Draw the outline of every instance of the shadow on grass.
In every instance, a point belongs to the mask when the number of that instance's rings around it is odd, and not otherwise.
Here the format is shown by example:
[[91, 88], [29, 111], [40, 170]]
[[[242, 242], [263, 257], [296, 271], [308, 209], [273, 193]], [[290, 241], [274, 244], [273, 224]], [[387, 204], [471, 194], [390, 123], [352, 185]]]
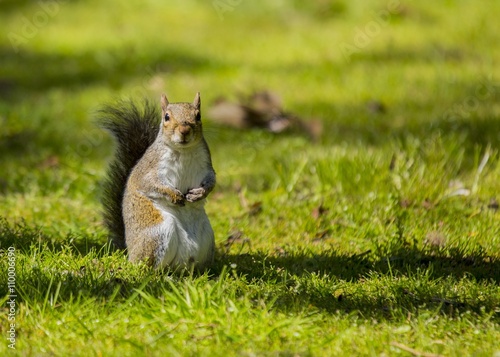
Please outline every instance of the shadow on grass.
[[441, 45], [432, 44], [419, 47], [412, 44], [408, 47], [394, 46], [389, 46], [383, 49], [375, 50], [354, 52], [349, 58], [353, 65], [368, 63], [383, 63], [385, 66], [387, 63], [410, 64], [424, 62], [432, 63], [447, 62], [462, 62], [466, 59], [473, 59], [477, 58], [477, 54], [471, 53], [463, 49], [457, 47], [453, 48], [445, 47]]
[[146, 82], [141, 84], [146, 86], [148, 81], [157, 74], [167, 72], [188, 70], [192, 72], [218, 65], [211, 60], [177, 48], [170, 48], [166, 46], [160, 46], [147, 56], [138, 52], [137, 48], [130, 46], [119, 51], [105, 50], [75, 54], [51, 54], [22, 50], [16, 53], [13, 48], [5, 47], [0, 47], [0, 64], [5, 69], [10, 69], [4, 74], [0, 84], [0, 95], [12, 100], [25, 100], [27, 95], [31, 94], [40, 93], [55, 87], [70, 89], [96, 84], [103, 84], [113, 88], [118, 88], [134, 78], [141, 78]]
[[30, 145], [27, 145], [27, 143], [32, 142], [36, 139], [36, 132], [37, 131], [33, 130], [26, 129], [19, 132], [15, 132], [4, 135], [0, 138], [0, 151], [2, 154], [4, 161], [7, 156], [12, 156], [12, 159], [18, 159], [20, 155], [25, 155], [30, 152]]
[[[480, 252], [466, 254], [456, 250], [439, 253], [403, 247], [389, 253], [387, 257], [378, 257], [369, 252], [359, 255], [339, 254], [333, 250], [319, 254], [301, 251], [273, 257], [261, 251], [250, 254], [218, 254], [216, 261], [209, 273], [216, 280], [227, 267], [236, 264], [233, 273], [248, 282], [248, 288], [241, 286], [242, 294], [248, 293], [247, 289], [258, 297], [271, 296], [274, 308], [289, 312], [297, 312], [309, 306], [330, 313], [359, 313], [362, 317], [390, 319], [408, 313], [417, 313], [421, 310], [438, 310], [450, 316], [467, 311], [478, 313], [492, 313], [494, 319], [500, 319], [494, 312], [498, 304], [497, 298], [486, 292], [481, 299], [455, 297], [451, 291], [443, 293], [440, 284], [450, 277], [458, 283], [463, 277], [473, 281], [479, 288], [500, 284], [500, 260], [495, 257], [489, 257]], [[41, 255], [43, 249], [48, 250], [55, 260], [26, 267], [28, 271], [18, 272], [18, 284], [31, 302], [45, 299], [46, 293], [40, 293], [60, 286], [59, 299], [65, 300], [76, 294], [106, 299], [118, 293], [124, 299], [129, 298], [139, 288], [154, 296], [161, 296], [163, 289], [170, 287], [165, 281], [164, 274], [139, 266], [130, 267], [121, 252], [111, 258], [110, 249], [95, 241], [52, 242], [37, 229], [30, 228], [24, 223], [12, 225], [1, 219], [0, 235], [1, 249], [5, 250], [12, 245], [23, 255]], [[91, 258], [73, 271], [70, 264], [65, 264], [63, 268], [53, 268], [59, 259], [78, 259], [89, 254]], [[364, 287], [374, 279], [388, 279], [391, 284], [377, 285], [375, 292]], [[7, 294], [6, 286], [0, 286], [0, 294]], [[130, 269], [138, 269], [139, 273], [132, 273]], [[57, 258], [58, 254], [66, 258]], [[317, 279], [324, 279], [319, 284]]]
[[459, 92], [447, 96], [447, 103], [435, 103], [429, 94], [425, 94], [425, 100], [413, 100], [395, 103], [388, 107], [374, 99], [351, 106], [339, 106], [334, 103], [319, 101], [311, 103], [300, 103], [296, 105], [302, 112], [319, 113], [329, 113], [330, 118], [324, 124], [324, 133], [322, 141], [327, 144], [333, 144], [341, 142], [352, 143], [375, 146], [385, 145], [389, 139], [396, 139], [403, 143], [410, 138], [417, 138], [423, 140], [435, 134], [439, 134], [444, 137], [450, 136], [463, 138], [464, 148], [472, 153], [477, 146], [484, 147], [489, 144], [493, 146], [500, 146], [500, 122], [493, 109], [498, 102], [499, 94], [497, 86], [484, 80], [479, 80], [473, 83], [457, 83], [456, 87], [460, 88]]
[[[32, 0], [3, 0], [1, 1], [0, 2], [0, 11], [4, 14], [9, 14], [12, 12], [20, 12], [26, 8], [33, 5], [36, 2]], [[76, 0], [70, 0], [74, 2]]]
[[92, 237], [77, 237], [69, 234], [66, 241], [61, 241], [55, 240], [43, 233], [41, 227], [31, 227], [24, 221], [13, 223], [8, 222], [5, 218], [0, 216], [0, 249], [6, 249], [13, 246], [15, 249], [24, 253], [29, 253], [30, 249], [34, 247], [42, 247], [54, 251], [61, 251], [68, 248], [81, 255], [86, 255], [95, 250], [100, 251], [105, 249], [107, 245], [102, 243], [102, 239], [96, 236]]
[[[341, 312], [359, 312], [363, 317], [392, 318], [397, 314], [416, 313], [420, 310], [438, 310], [442, 313], [451, 316], [467, 311], [478, 313], [490, 313], [500, 322], [500, 315], [495, 313], [499, 302], [497, 298], [487, 294], [481, 295], [483, 299], [456, 297], [452, 291], [442, 292], [441, 282], [450, 277], [458, 282], [464, 278], [474, 281], [480, 291], [483, 284], [498, 284], [500, 280], [500, 260], [496, 257], [490, 257], [480, 253], [464, 254], [456, 250], [441, 255], [410, 248], [401, 248], [390, 253], [389, 257], [371, 259], [370, 254], [354, 255], [338, 254], [334, 252], [319, 254], [297, 253], [281, 256], [268, 256], [264, 253], [222, 256], [213, 272], [220, 272], [223, 265], [237, 264], [237, 272], [251, 281], [270, 281], [281, 287], [275, 294], [277, 307], [286, 311], [299, 307], [311, 306], [330, 313]], [[390, 278], [390, 284], [376, 288], [376, 293], [362, 286], [373, 278]], [[343, 286], [338, 292], [332, 294], [332, 289], [314, 281], [313, 275], [318, 278], [327, 277], [332, 287]], [[357, 285], [355, 292], [344, 292], [347, 282]]]
[[472, 277], [478, 281], [482, 280], [491, 282], [500, 283], [500, 259], [479, 253], [465, 254], [457, 250], [452, 250], [445, 253], [434, 253], [412, 248], [401, 248], [391, 252], [389, 256], [376, 260], [369, 258], [371, 254], [361, 255], [338, 255], [334, 252], [317, 255], [306, 253], [292, 253], [288, 255], [278, 257], [274, 256], [268, 256], [262, 253], [256, 254], [231, 255], [222, 257], [223, 261], [237, 263], [239, 271], [250, 277], [255, 278], [263, 276], [263, 272], [270, 269], [279, 271], [284, 270], [293, 275], [300, 276], [313, 273], [320, 275], [326, 275], [347, 281], [364, 280], [371, 273], [402, 275], [411, 274], [430, 268], [430, 277], [434, 279], [449, 277], [460, 279], [464, 277]]

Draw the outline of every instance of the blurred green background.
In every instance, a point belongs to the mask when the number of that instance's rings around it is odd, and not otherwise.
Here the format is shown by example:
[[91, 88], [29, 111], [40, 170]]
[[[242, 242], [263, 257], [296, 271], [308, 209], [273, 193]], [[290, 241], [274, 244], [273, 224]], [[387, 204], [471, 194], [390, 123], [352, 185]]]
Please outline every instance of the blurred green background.
[[206, 117], [206, 135], [212, 149], [221, 191], [242, 184], [258, 192], [272, 186], [279, 174], [268, 169], [278, 163], [290, 172], [296, 165], [296, 152], [307, 152], [310, 157], [319, 156], [326, 148], [339, 147], [351, 152], [377, 150], [389, 160], [396, 147], [408, 148], [433, 145], [432, 137], [446, 142], [437, 150], [431, 150], [430, 155], [453, 157], [458, 149], [461, 159], [457, 170], [474, 170], [486, 146], [497, 147], [500, 139], [498, 88], [499, 33], [494, 16], [500, 9], [498, 2], [450, 1], [437, 3], [428, 1], [275, 1], [261, 2], [239, 1], [113, 1], [45, 1], [3, 0], [0, 4], [0, 121], [0, 162], [2, 169], [0, 185], [3, 215], [16, 219], [22, 218], [61, 231], [101, 228], [98, 211], [99, 183], [112, 150], [111, 139], [94, 125], [93, 116], [101, 104], [120, 98], [157, 98], [166, 91], [171, 101], [191, 101], [196, 91], [201, 91], [205, 110], [220, 96], [234, 100], [265, 88], [282, 96], [285, 109], [308, 120], [317, 119], [324, 124], [318, 145], [312, 146], [299, 134], [282, 139], [257, 131], [241, 132], [215, 125]]
[[[451, 167], [448, 175], [431, 170], [428, 183], [418, 182], [432, 191], [415, 190], [419, 200], [434, 195], [463, 172], [473, 174], [486, 148], [497, 149], [500, 138], [498, 87], [499, 34], [494, 16], [500, 9], [498, 2], [450, 1], [437, 3], [428, 1], [277, 1], [261, 2], [239, 1], [142, 1], [5, 1], [0, 2], [0, 121], [1, 202], [4, 216], [17, 220], [23, 218], [63, 238], [67, 231], [99, 232], [97, 241], [103, 240], [99, 214], [99, 183], [112, 150], [111, 139], [94, 125], [94, 112], [104, 103], [120, 98], [157, 98], [166, 91], [171, 101], [191, 101], [196, 91], [201, 91], [205, 110], [220, 96], [233, 100], [265, 88], [282, 96], [285, 109], [309, 120], [319, 120], [324, 124], [319, 142], [313, 145], [300, 134], [280, 137], [254, 130], [243, 132], [215, 125], [206, 117], [206, 135], [212, 149], [224, 206], [229, 203], [235, 188], [242, 186], [259, 193], [275, 189], [300, 167], [329, 156], [332, 150], [350, 153], [357, 157], [350, 173], [349, 164], [339, 159], [337, 179], [355, 192], [370, 192], [374, 186], [372, 177], [362, 173], [380, 164], [372, 154], [388, 162], [396, 151], [429, 150], [422, 161], [433, 168], [433, 161], [446, 160]], [[341, 187], [333, 185], [330, 164], [322, 178], [320, 168], [307, 174], [320, 177], [324, 187]], [[483, 191], [484, 201], [495, 195], [496, 187]], [[312, 188], [316, 201], [325, 192]], [[439, 188], [433, 176], [442, 177]], [[352, 185], [360, 177], [367, 182]], [[299, 152], [309, 157], [303, 163]]]

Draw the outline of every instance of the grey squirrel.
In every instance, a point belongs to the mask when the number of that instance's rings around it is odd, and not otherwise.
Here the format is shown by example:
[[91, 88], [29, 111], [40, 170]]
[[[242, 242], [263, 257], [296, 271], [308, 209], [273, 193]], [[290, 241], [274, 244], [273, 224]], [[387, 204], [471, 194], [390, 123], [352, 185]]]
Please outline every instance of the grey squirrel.
[[170, 103], [165, 95], [161, 95], [161, 115], [157, 107], [147, 100], [142, 111], [132, 102], [121, 102], [116, 105], [107, 105], [100, 110], [98, 119], [100, 125], [115, 137], [117, 144], [115, 156], [109, 167], [104, 185], [103, 203], [105, 224], [115, 245], [120, 248], [127, 248], [129, 260], [133, 262], [144, 261], [157, 268], [168, 267], [173, 269], [194, 265], [200, 268], [206, 267], [213, 261], [215, 245], [213, 231], [204, 208], [205, 199], [215, 186], [216, 176], [212, 164], [210, 151], [203, 135], [200, 107], [202, 103], [198, 92], [193, 103]]

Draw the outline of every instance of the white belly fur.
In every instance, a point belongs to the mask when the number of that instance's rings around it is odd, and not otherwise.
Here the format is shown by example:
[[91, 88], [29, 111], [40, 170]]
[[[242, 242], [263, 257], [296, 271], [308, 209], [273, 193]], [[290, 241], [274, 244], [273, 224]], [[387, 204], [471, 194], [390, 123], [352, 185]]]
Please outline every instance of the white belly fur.
[[[166, 200], [159, 199], [155, 202], [155, 206], [162, 214], [164, 220], [158, 228], [162, 243], [157, 256], [157, 261], [161, 262], [161, 266], [184, 266], [190, 262], [194, 262], [202, 265], [212, 260], [214, 248], [214, 233], [204, 209], [205, 199], [192, 203], [186, 201], [185, 206], [177, 206]], [[186, 152], [178, 153], [168, 150], [164, 154], [157, 174], [164, 185], [180, 190], [185, 195], [189, 189], [200, 187], [202, 181], [207, 174], [207, 166], [208, 154], [201, 145]]]
[[163, 267], [169, 266], [172, 267], [184, 266], [190, 263], [194, 263], [203, 265], [211, 261], [214, 247], [214, 234], [203, 206], [203, 202], [196, 202], [198, 203], [187, 204], [183, 207], [174, 207], [158, 203], [157, 207], [162, 213], [164, 220], [157, 228], [162, 241], [158, 251], [157, 261], [162, 263], [158, 264]]

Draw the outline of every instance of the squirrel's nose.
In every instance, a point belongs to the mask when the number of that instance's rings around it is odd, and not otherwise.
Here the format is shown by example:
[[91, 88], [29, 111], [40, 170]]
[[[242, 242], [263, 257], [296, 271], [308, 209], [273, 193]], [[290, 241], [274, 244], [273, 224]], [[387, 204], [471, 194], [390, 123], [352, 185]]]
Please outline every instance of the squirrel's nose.
[[181, 125], [179, 128], [179, 130], [180, 134], [185, 135], [189, 134], [191, 130], [191, 127], [187, 125]]

